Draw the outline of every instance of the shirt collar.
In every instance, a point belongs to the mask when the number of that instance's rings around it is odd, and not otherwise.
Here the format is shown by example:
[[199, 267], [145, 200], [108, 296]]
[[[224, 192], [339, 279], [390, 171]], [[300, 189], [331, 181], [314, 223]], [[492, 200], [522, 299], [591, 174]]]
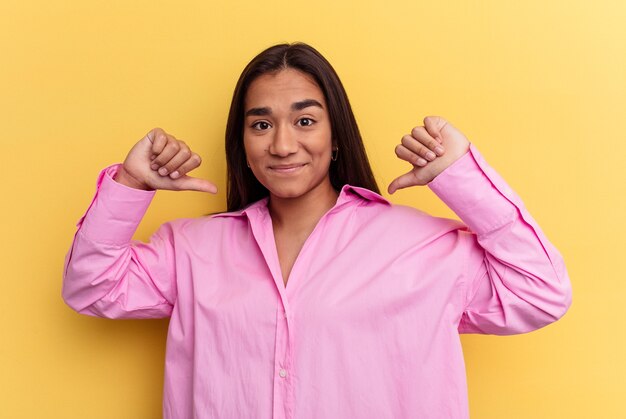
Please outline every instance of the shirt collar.
[[267, 204], [269, 200], [269, 197], [265, 197], [249, 205], [245, 208], [240, 210], [229, 212], [225, 212], [211, 215], [211, 217], [238, 217], [246, 215], [251, 212], [253, 212], [259, 209], [263, 209], [267, 208]]
[[338, 197], [336, 207], [343, 203], [354, 199], [355, 195], [369, 201], [377, 202], [389, 205], [392, 204], [386, 199], [379, 194], [368, 189], [361, 187], [345, 184], [342, 188]]
[[[381, 203], [387, 205], [391, 205], [390, 201], [379, 194], [368, 189], [361, 187], [345, 184], [340, 191], [337, 201], [333, 209], [356, 199], [361, 199], [372, 202]], [[270, 197], [265, 197], [251, 204], [245, 208], [240, 210], [215, 214], [211, 217], [232, 217], [249, 216], [249, 214], [258, 210], [267, 210], [267, 205]]]

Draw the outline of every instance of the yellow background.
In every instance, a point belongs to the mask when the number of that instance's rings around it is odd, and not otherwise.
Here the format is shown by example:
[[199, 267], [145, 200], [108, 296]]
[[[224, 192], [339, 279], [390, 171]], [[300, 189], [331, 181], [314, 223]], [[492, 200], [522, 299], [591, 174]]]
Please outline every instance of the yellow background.
[[[218, 196], [189, 192], [159, 192], [135, 237], [144, 240], [164, 221], [225, 209], [225, 167], [223, 137], [230, 96], [239, 73], [254, 55], [273, 43], [301, 40], [316, 46], [334, 65], [347, 88], [381, 188], [409, 169], [394, 156], [394, 145], [427, 115], [442, 115], [464, 132], [516, 191], [565, 258], [573, 285], [573, 306], [562, 320], [534, 333], [508, 337], [463, 335], [472, 418], [626, 418], [625, 310], [626, 284], [624, 264], [626, 69], [626, 3], [619, 1], [359, 1], [267, 2], [246, 0], [233, 2], [185, 1], [1, 1], [0, 8], [0, 142], [2, 246], [0, 377], [0, 418], [156, 418], [161, 416], [164, 348], [168, 321], [113, 321], [77, 315], [64, 305], [60, 295], [63, 258], [72, 240], [76, 222], [91, 201], [99, 169], [123, 160], [128, 150], [152, 127], [159, 126], [186, 141], [205, 159], [197, 174], [215, 181], [222, 190]], [[413, 205], [437, 215], [454, 216], [427, 188], [415, 188], [394, 194], [393, 202]]]

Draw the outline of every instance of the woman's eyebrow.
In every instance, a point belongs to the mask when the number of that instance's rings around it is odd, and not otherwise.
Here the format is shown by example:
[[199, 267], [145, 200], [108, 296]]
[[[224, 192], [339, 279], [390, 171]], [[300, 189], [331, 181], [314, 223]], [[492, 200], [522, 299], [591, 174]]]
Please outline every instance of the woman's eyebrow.
[[316, 106], [323, 109], [323, 107], [317, 100], [313, 99], [306, 99], [301, 101], [293, 103], [290, 108], [295, 111], [301, 110], [311, 106]]
[[271, 108], [267, 107], [258, 107], [256, 108], [252, 108], [247, 111], [246, 110], [245, 116], [252, 116], [250, 115], [258, 116], [262, 116], [269, 115], [272, 113]]
[[[304, 100], [296, 102], [291, 105], [291, 111], [298, 111], [306, 108], [311, 106], [315, 106], [324, 109], [321, 103], [314, 99], [304, 99]], [[252, 108], [245, 112], [245, 116], [262, 116], [271, 115], [272, 111], [270, 107], [255, 107], [257, 108]]]

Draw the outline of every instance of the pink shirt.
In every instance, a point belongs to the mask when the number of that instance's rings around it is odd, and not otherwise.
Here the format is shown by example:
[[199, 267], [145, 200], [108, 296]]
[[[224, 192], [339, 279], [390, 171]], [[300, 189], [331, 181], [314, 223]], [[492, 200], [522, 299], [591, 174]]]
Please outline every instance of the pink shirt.
[[571, 286], [561, 256], [546, 238], [519, 198], [473, 147], [428, 185], [464, 222], [433, 217], [411, 207], [392, 204], [378, 194], [362, 188], [344, 185], [335, 206], [322, 217], [303, 247], [293, 267], [286, 287], [283, 283], [266, 198], [240, 211], [164, 223], [145, 244], [131, 239], [155, 192], [135, 190], [112, 180], [118, 164], [102, 171], [95, 197], [79, 226], [67, 258], [62, 295], [67, 304], [82, 314], [111, 318], [148, 318], [171, 317], [167, 341], [163, 407], [164, 418], [465, 418], [469, 417], [465, 368], [459, 333], [510, 334], [530, 332], [560, 319], [571, 304]]

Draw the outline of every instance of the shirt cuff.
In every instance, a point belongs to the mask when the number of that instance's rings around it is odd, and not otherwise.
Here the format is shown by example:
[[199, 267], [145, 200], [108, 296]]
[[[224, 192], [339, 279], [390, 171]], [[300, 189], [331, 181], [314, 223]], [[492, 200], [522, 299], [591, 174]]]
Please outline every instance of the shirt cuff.
[[117, 182], [113, 179], [122, 164], [116, 164], [103, 169], [99, 174], [96, 187], [96, 193], [88, 209], [78, 222], [77, 226], [82, 235], [95, 242], [119, 245], [124, 245], [131, 241], [132, 237], [157, 191], [148, 191], [132, 188]]
[[512, 221], [517, 215], [517, 206], [523, 207], [521, 201], [501, 177], [485, 161], [474, 145], [470, 144], [468, 152], [454, 162], [427, 185], [446, 205], [452, 209], [469, 228], [478, 235], [484, 235]]

